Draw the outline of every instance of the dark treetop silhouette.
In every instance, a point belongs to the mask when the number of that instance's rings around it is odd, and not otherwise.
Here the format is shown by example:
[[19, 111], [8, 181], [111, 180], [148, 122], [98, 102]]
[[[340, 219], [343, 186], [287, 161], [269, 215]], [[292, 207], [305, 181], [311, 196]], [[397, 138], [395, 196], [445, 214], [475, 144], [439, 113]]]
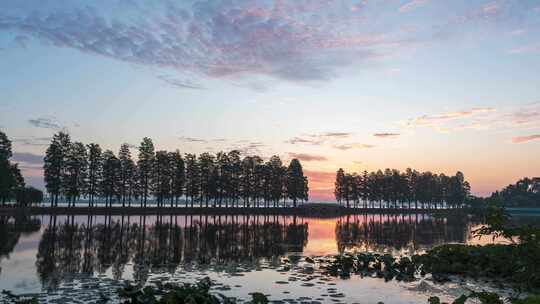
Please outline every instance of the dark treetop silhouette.
[[463, 173], [457, 172], [455, 176], [438, 175], [430, 172], [419, 172], [409, 168], [404, 172], [394, 169], [385, 169], [385, 171], [369, 172], [365, 171], [360, 175], [356, 173], [348, 174], [341, 168], [336, 172], [335, 191], [335, 197], [338, 202], [349, 207], [352, 201], [354, 207], [360, 206], [373, 208], [376, 204], [381, 208], [413, 208], [418, 209], [420, 203], [422, 209], [426, 208], [451, 207], [462, 207], [470, 195], [470, 185], [465, 179]]
[[18, 202], [25, 205], [29, 203], [40, 202], [42, 201], [43, 195], [41, 191], [31, 187], [25, 187], [24, 179], [18, 166], [18, 164], [11, 163], [10, 159], [12, 156], [12, 151], [11, 142], [4, 132], [0, 132], [0, 200], [3, 206], [9, 200], [14, 199]]
[[69, 206], [75, 206], [76, 201], [83, 197], [87, 198], [89, 207], [94, 206], [99, 200], [111, 208], [115, 203], [130, 207], [135, 201], [139, 201], [141, 207], [147, 207], [149, 199], [153, 199], [159, 207], [179, 207], [180, 198], [185, 197], [185, 206], [197, 204], [202, 207], [240, 207], [277, 207], [291, 201], [295, 207], [298, 201], [308, 201], [308, 182], [299, 160], [292, 159], [289, 166], [285, 167], [278, 156], [273, 156], [265, 163], [260, 156], [246, 156], [241, 158], [240, 151], [220, 152], [215, 155], [204, 153], [198, 156], [194, 154], [186, 154], [183, 158], [178, 150], [174, 152], [156, 151], [151, 138], [144, 138], [139, 147], [137, 161], [132, 160], [129, 145], [123, 143], [117, 156], [110, 150], [102, 151], [98, 144], [85, 145], [79, 142], [72, 142], [68, 133], [61, 132], [55, 134], [44, 158], [44, 171], [46, 187], [51, 199], [51, 206], [58, 206], [59, 197], [65, 199]]
[[494, 192], [488, 200], [498, 205], [508, 207], [533, 207], [540, 208], [540, 177], [533, 178], [524, 178], [513, 184], [508, 186], [500, 191]]

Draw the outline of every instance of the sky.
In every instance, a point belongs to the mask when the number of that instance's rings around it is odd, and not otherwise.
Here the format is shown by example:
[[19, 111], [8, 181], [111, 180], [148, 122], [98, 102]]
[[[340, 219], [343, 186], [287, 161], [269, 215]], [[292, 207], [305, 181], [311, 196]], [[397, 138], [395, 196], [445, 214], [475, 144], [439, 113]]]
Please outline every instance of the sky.
[[66, 129], [75, 141], [99, 143], [105, 148], [117, 151], [123, 142], [137, 146], [144, 136], [152, 137], [157, 148], [192, 153], [237, 149], [246, 154], [257, 154], [266, 158], [278, 154], [283, 160], [300, 159], [310, 182], [310, 198], [315, 201], [331, 200], [336, 169], [341, 167], [348, 171], [369, 171], [387, 168], [427, 170], [437, 173], [453, 174], [460, 169], [471, 184], [473, 194], [484, 196], [524, 177], [540, 176], [540, 1], [524, 0], [371, 0], [350, 1], [310, 0], [242, 1], [230, 0], [148, 1], [136, 0], [5, 0], [0, 2], [0, 129], [13, 140], [14, 161], [19, 163], [28, 184], [42, 188], [42, 157], [53, 133]]

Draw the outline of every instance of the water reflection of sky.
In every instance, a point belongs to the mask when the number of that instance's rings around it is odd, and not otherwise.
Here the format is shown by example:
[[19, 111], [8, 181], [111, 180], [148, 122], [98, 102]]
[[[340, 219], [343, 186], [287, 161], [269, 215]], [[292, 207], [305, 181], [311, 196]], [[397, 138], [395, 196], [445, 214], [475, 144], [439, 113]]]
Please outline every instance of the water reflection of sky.
[[[173, 273], [191, 263], [206, 263], [224, 265], [242, 264], [255, 265], [293, 254], [308, 256], [318, 256], [353, 250], [391, 252], [397, 254], [407, 254], [425, 250], [435, 245], [446, 243], [485, 243], [494, 241], [490, 238], [479, 240], [471, 238], [471, 232], [480, 224], [466, 217], [436, 218], [425, 215], [387, 215], [373, 214], [324, 219], [278, 216], [114, 216], [69, 216], [21, 218], [0, 218], [0, 288], [22, 292], [37, 292], [43, 287], [55, 288], [63, 282], [72, 280], [74, 276], [100, 276], [133, 280], [144, 282], [149, 278], [163, 271]], [[228, 281], [249, 279], [250, 286], [263, 288], [269, 277], [280, 276], [275, 270], [253, 271], [251, 266], [239, 271], [244, 279], [229, 277]], [[209, 271], [218, 278], [225, 275], [221, 272]]]

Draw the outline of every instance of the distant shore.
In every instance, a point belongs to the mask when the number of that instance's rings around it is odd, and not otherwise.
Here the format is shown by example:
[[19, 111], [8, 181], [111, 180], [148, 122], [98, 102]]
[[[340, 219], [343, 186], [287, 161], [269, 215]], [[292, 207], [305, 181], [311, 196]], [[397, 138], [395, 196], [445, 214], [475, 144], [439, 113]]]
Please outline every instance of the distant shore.
[[323, 217], [331, 217], [343, 215], [379, 213], [396, 214], [447, 214], [466, 213], [468, 209], [419, 209], [397, 208], [348, 208], [334, 204], [318, 203], [311, 203], [295, 207], [270, 207], [266, 208], [258, 207], [240, 207], [236, 208], [226, 207], [157, 207], [153, 206], [145, 208], [137, 207], [68, 207], [47, 207], [41, 206], [25, 207], [0, 207], [0, 215], [24, 214], [35, 215], [47, 214], [66, 215], [85, 215], [89, 214], [102, 215], [195, 215], [203, 214], [206, 215], [293, 215]]

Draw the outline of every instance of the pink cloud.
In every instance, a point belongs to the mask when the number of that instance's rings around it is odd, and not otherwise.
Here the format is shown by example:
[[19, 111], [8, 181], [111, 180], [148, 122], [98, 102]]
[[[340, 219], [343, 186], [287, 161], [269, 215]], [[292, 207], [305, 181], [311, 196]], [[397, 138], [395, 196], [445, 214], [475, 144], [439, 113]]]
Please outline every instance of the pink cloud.
[[292, 158], [296, 158], [302, 161], [308, 162], [313, 161], [326, 161], [329, 159], [325, 156], [312, 154], [304, 153], [289, 153], [289, 157]]
[[400, 136], [400, 134], [398, 133], [377, 133], [373, 134], [374, 137], [383, 138], [396, 138]]
[[326, 133], [311, 134], [307, 134], [300, 136], [294, 137], [284, 142], [286, 143], [293, 144], [305, 144], [320, 145], [328, 141], [333, 140], [347, 138], [353, 134], [346, 132], [324, 132]]
[[512, 138], [512, 142], [515, 143], [524, 143], [537, 140], [540, 140], [540, 134], [533, 134], [535, 135], [521, 136]]
[[295, 137], [292, 138], [284, 142], [290, 144], [307, 144], [318, 145], [322, 144], [322, 141], [320, 140], [315, 139], [311, 138]]
[[466, 110], [454, 112], [449, 112], [440, 114], [432, 115], [424, 115], [410, 120], [405, 124], [410, 127], [423, 126], [438, 126], [444, 122], [472, 116], [477, 114], [488, 113], [496, 111], [495, 108], [489, 107], [479, 107]]
[[309, 162], [312, 161], [324, 161], [328, 160], [327, 157], [319, 155], [310, 154], [304, 153], [289, 153], [289, 157], [298, 159], [301, 161]]
[[355, 149], [361, 149], [372, 148], [376, 147], [375, 145], [358, 143], [352, 143], [350, 144], [344, 144], [334, 145], [333, 147], [339, 150], [346, 151], [346, 150]]
[[478, 121], [462, 123], [458, 126], [450, 124], [455, 121], [458, 120], [477, 118], [481, 118], [491, 113], [496, 112], [496, 109], [491, 107], [486, 107], [482, 108], [473, 108], [466, 110], [454, 112], [450, 112], [432, 115], [424, 115], [408, 120], [404, 125], [408, 127], [431, 127], [440, 131], [444, 131], [460, 129], [470, 129], [473, 124], [475, 129], [479, 127], [480, 124], [486, 124], [485, 120], [480, 123]]

